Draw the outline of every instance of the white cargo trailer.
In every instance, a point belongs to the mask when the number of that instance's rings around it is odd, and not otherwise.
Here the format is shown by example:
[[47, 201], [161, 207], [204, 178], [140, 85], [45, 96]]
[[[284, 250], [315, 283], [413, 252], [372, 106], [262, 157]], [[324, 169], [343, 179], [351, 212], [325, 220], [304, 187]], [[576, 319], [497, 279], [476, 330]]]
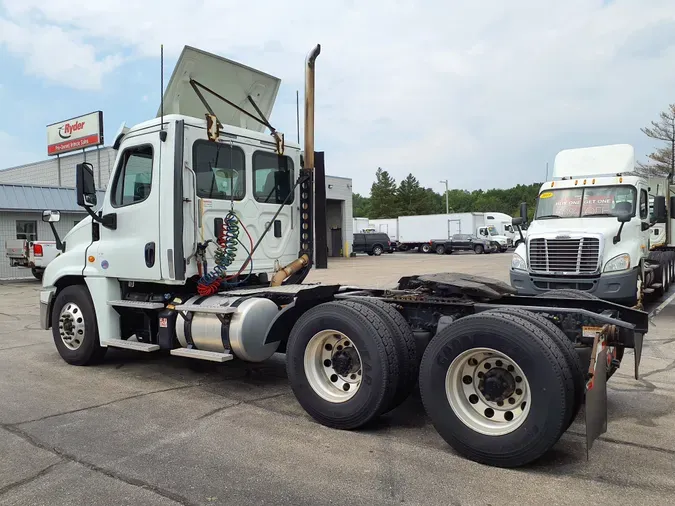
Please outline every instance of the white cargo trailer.
[[371, 228], [371, 226], [368, 218], [360, 217], [354, 217], [353, 220], [353, 233], [361, 233]]
[[369, 226], [375, 230], [375, 232], [386, 233], [389, 237], [392, 242], [398, 241], [398, 218], [393, 218], [391, 219], [377, 219], [369, 220]]
[[426, 253], [432, 251], [431, 242], [449, 239], [456, 234], [472, 234], [481, 236], [499, 243], [501, 251], [506, 251], [509, 245], [507, 237], [498, 233], [496, 227], [486, 223], [485, 213], [453, 213], [449, 214], [422, 215], [416, 216], [401, 216], [398, 220], [398, 235], [397, 248], [402, 251], [413, 249]]

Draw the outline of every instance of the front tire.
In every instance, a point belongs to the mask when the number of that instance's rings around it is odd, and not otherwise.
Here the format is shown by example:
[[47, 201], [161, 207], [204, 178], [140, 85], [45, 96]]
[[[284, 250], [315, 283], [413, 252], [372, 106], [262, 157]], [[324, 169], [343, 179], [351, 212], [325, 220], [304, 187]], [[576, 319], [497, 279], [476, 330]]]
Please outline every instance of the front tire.
[[476, 245], [474, 248], [475, 255], [476, 254], [483, 254], [484, 252], [484, 247], [481, 245]]
[[101, 347], [100, 344], [94, 307], [89, 293], [85, 285], [73, 285], [65, 288], [56, 296], [52, 311], [52, 331], [54, 342], [59, 353], [63, 360], [70, 364], [79, 366], [99, 363], [103, 359], [108, 347]]
[[361, 304], [344, 300], [324, 303], [312, 308], [300, 317], [291, 331], [286, 352], [286, 365], [289, 382], [296, 398], [305, 411], [318, 422], [326, 426], [339, 429], [353, 429], [363, 426], [381, 414], [391, 403], [397, 389], [399, 380], [398, 359], [394, 343], [385, 323], [373, 310]]
[[424, 406], [435, 428], [447, 443], [469, 460], [500, 467], [519, 467], [537, 460], [555, 444], [566, 429], [574, 399], [574, 387], [568, 365], [552, 338], [538, 328], [520, 317], [504, 314], [480, 314], [465, 317], [451, 324], [434, 337], [425, 351], [420, 369], [420, 388]]

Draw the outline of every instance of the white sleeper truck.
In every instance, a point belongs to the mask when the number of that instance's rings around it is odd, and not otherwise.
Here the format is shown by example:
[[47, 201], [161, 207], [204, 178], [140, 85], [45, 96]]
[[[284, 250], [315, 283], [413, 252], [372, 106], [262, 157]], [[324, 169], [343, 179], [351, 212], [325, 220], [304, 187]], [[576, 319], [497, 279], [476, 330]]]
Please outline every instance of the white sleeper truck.
[[[556, 155], [552, 179], [541, 186], [534, 218], [528, 229], [526, 243], [520, 244], [514, 253], [510, 273], [511, 285], [524, 295], [534, 295], [557, 289], [573, 289], [581, 291], [587, 297], [596, 297], [629, 305], [641, 304], [644, 296], [653, 293], [661, 294], [670, 283], [675, 259], [666, 208], [666, 192], [670, 192], [667, 180], [652, 181], [634, 174], [635, 155], [633, 146], [620, 144], [565, 150]], [[661, 195], [652, 196], [653, 209], [650, 213], [650, 195], [657, 190], [660, 182]]]
[[[66, 363], [81, 366], [98, 363], [111, 347], [216, 362], [236, 360], [259, 362], [284, 352], [290, 386], [300, 405], [319, 423], [337, 429], [356, 429], [401, 405], [419, 381], [424, 407], [442, 438], [465, 457], [494, 466], [525, 466], [550, 450], [585, 405], [588, 446], [606, 429], [606, 381], [620, 364], [607, 360], [610, 347], [635, 348], [635, 374], [648, 324], [645, 312], [603, 301], [576, 299], [567, 292], [546, 294], [543, 298], [517, 296], [513, 288], [499, 281], [453, 273], [404, 276], [391, 290], [303, 283], [314, 261], [314, 187], [326, 184], [315, 175], [314, 128], [314, 74], [319, 45], [307, 55], [304, 147], [288, 142], [268, 121], [280, 82], [277, 78], [193, 48], [185, 47], [169, 82], [157, 117], [120, 132], [113, 145], [118, 154], [103, 201], [97, 203], [92, 164], [84, 163], [76, 167], [77, 202], [90, 214], [62, 238], [55, 237], [61, 253], [46, 267], [40, 299], [41, 327], [51, 330], [56, 348]], [[44, 210], [44, 221], [59, 221], [58, 211]]]

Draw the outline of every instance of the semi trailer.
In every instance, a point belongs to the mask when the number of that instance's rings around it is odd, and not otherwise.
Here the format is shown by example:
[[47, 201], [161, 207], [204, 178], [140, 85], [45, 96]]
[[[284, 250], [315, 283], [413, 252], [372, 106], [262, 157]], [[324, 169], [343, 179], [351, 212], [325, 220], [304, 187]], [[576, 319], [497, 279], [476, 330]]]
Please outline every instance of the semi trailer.
[[494, 218], [488, 223], [487, 216], [491, 213], [469, 213], [458, 213], [410, 216], [399, 216], [398, 221], [398, 238], [397, 248], [402, 251], [417, 249], [420, 253], [428, 253], [434, 251], [433, 244], [450, 239], [457, 234], [466, 234], [479, 236], [499, 244], [499, 251], [505, 252], [511, 244], [508, 238], [500, 233], [494, 223]]
[[[308, 54], [306, 65], [304, 146], [287, 141], [268, 121], [280, 82], [275, 77], [190, 47], [184, 47], [155, 118], [119, 132], [115, 140], [116, 161], [98, 211], [92, 164], [83, 162], [76, 167], [77, 202], [89, 215], [64, 237], [55, 237], [60, 253], [46, 268], [40, 298], [41, 328], [50, 329], [57, 352], [69, 365], [82, 366], [100, 363], [109, 347], [224, 363], [234, 360], [261, 362], [278, 353], [285, 353], [288, 381], [299, 404], [318, 423], [340, 430], [356, 430], [401, 405], [419, 387], [424, 408], [441, 437], [465, 458], [500, 467], [521, 467], [541, 457], [559, 440], [584, 405], [587, 447], [607, 429], [607, 380], [619, 368], [624, 348], [634, 349], [636, 378], [648, 319], [643, 311], [588, 297], [574, 291], [549, 292], [543, 297], [519, 296], [506, 282], [454, 273], [402, 276], [396, 286], [388, 289], [304, 282], [312, 267], [315, 244], [315, 216], [314, 187], [323, 187], [314, 146], [314, 79], [319, 45]], [[61, 219], [58, 211], [44, 210], [43, 220], [52, 223]]]
[[518, 246], [514, 252], [510, 274], [511, 285], [524, 295], [537, 295], [553, 289], [575, 289], [606, 299], [629, 305], [641, 304], [645, 296], [660, 295], [667, 290], [675, 273], [675, 246], [672, 236], [672, 219], [669, 214], [671, 187], [667, 179], [650, 179], [635, 174], [635, 151], [632, 145], [619, 144], [562, 150], [555, 158], [552, 180], [541, 184], [534, 217], [528, 229], [526, 241]]

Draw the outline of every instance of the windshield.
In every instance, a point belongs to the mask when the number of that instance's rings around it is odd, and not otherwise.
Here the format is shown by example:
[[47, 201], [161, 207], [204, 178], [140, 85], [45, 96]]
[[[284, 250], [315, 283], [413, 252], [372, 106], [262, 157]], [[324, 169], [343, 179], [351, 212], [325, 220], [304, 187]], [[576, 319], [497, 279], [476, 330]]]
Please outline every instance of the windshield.
[[488, 231], [490, 236], [495, 236], [499, 235], [498, 232], [494, 226], [488, 226]]
[[535, 219], [570, 218], [602, 216], [615, 216], [620, 213], [626, 212], [633, 215], [635, 211], [636, 189], [631, 186], [624, 185], [620, 186], [593, 187], [589, 188], [573, 188], [543, 191], [539, 196]]

